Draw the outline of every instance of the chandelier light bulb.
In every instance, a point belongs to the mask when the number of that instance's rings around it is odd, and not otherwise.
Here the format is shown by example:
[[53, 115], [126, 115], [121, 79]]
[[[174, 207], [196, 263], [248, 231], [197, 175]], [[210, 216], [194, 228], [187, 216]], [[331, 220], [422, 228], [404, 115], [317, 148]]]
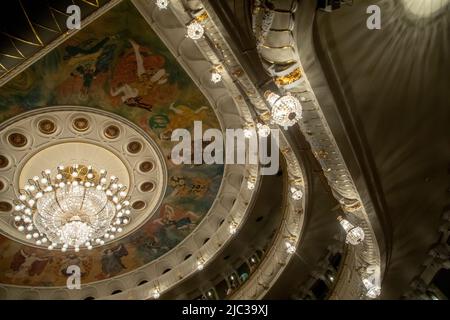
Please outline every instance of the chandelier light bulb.
[[204, 33], [204, 29], [202, 25], [198, 22], [195, 20], [194, 19], [187, 27], [187, 35], [190, 39], [195, 40], [197, 40], [203, 37]]
[[273, 92], [268, 91], [265, 95], [267, 100], [272, 108], [271, 113], [271, 117], [273, 122], [278, 125], [282, 126], [286, 128], [291, 126], [297, 123], [302, 117], [302, 107], [300, 101], [289, 93], [281, 97]]
[[153, 298], [155, 299], [159, 299], [160, 295], [160, 294], [159, 290], [155, 289], [153, 292]]
[[356, 227], [347, 220], [341, 217], [337, 217], [341, 225], [347, 234], [346, 239], [346, 243], [348, 243], [352, 245], [357, 245], [363, 242], [365, 237], [365, 235], [364, 230], [360, 227], [356, 226]]
[[157, 6], [160, 10], [165, 9], [167, 9], [169, 4], [169, 0], [156, 0], [156, 4]]
[[[49, 249], [60, 248], [64, 252], [72, 248], [77, 253], [82, 248], [92, 249], [92, 242], [102, 246], [105, 242], [98, 238], [103, 238], [111, 240], [115, 238], [114, 233], [118, 231], [120, 225], [129, 223], [128, 219], [116, 219], [119, 209], [130, 211], [128, 207], [130, 203], [126, 198], [125, 187], [119, 188], [102, 187], [98, 188], [98, 176], [92, 172], [92, 168], [76, 164], [66, 168], [62, 166], [58, 167], [58, 173], [53, 179], [50, 175], [51, 171], [47, 169], [42, 172], [43, 178], [33, 177], [34, 185], [24, 186], [29, 190], [19, 196], [15, 208], [17, 212], [14, 221], [17, 230], [22, 232], [26, 230], [31, 233], [26, 234], [25, 238], [29, 240], [34, 239], [37, 245], [44, 245]], [[107, 171], [101, 170], [104, 179]], [[118, 178], [112, 177], [113, 182], [117, 183]], [[111, 228], [115, 220], [117, 227]], [[46, 245], [49, 240], [51, 245]]]
[[201, 271], [202, 270], [204, 269], [204, 265], [203, 262], [199, 261], [197, 261], [197, 270]]

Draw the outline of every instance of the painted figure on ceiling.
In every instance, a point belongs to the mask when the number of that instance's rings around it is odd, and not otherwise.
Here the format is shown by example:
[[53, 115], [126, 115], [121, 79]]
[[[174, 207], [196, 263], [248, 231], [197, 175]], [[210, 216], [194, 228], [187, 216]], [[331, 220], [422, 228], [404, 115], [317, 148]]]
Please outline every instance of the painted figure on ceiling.
[[74, 265], [80, 267], [81, 275], [82, 277], [88, 274], [91, 268], [92, 264], [91, 257], [87, 256], [78, 255], [72, 254], [68, 254], [70, 255], [65, 256], [61, 262], [60, 267], [60, 271], [63, 276], [67, 276], [67, 270], [69, 266]]
[[195, 198], [203, 198], [207, 193], [209, 189], [210, 183], [210, 179], [201, 178], [199, 177], [194, 177], [196, 178], [192, 178], [192, 183], [191, 192]]
[[121, 261], [122, 257], [127, 256], [128, 252], [124, 245], [121, 244], [116, 247], [111, 249], [106, 249], [103, 253], [101, 260], [102, 266], [102, 270], [103, 274], [107, 277], [113, 276], [119, 273], [127, 267]]
[[69, 65], [75, 65], [75, 69], [69, 74], [73, 77], [78, 77], [82, 79], [82, 86], [80, 94], [81, 100], [86, 99], [94, 79], [101, 73], [108, 71], [114, 56], [114, 52], [117, 46], [114, 44], [107, 44], [111, 39], [110, 37], [106, 37], [94, 45], [91, 44], [95, 41], [91, 39], [77, 46], [68, 46], [65, 48], [66, 54], [64, 55], [64, 59], [69, 61]]
[[25, 249], [20, 249], [14, 256], [10, 265], [11, 270], [15, 271], [14, 277], [22, 277], [33, 276], [41, 274], [47, 265], [49, 261], [49, 257], [38, 257], [35, 252], [27, 253]]
[[169, 181], [169, 185], [173, 190], [171, 194], [171, 196], [181, 197], [189, 195], [189, 189], [187, 185], [186, 184], [186, 178], [183, 176], [172, 176]]
[[193, 109], [185, 105], [179, 105], [175, 106], [173, 102], [169, 108], [172, 114], [169, 113], [169, 122], [165, 125], [165, 129], [160, 135], [160, 139], [165, 140], [170, 140], [173, 131], [180, 128], [187, 128], [193, 125], [193, 121], [201, 121], [207, 123], [208, 115], [208, 107], [203, 106]]
[[[131, 45], [133, 52], [126, 55], [122, 58], [116, 71], [116, 74], [110, 88], [110, 95], [114, 97], [120, 96], [122, 103], [130, 107], [136, 107], [152, 111], [153, 105], [151, 101], [155, 101], [155, 94], [154, 89], [169, 82], [169, 75], [164, 67], [165, 60], [163, 56], [156, 55], [146, 48], [142, 48], [138, 43], [131, 39], [128, 41]], [[134, 70], [136, 73], [130, 73], [130, 70]]]

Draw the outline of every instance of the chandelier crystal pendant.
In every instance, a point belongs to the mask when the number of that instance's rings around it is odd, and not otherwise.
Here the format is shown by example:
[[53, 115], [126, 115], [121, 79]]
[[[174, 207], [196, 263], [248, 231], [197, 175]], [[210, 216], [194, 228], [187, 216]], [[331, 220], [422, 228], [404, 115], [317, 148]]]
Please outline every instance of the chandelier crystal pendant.
[[282, 126], [286, 128], [291, 126], [297, 123], [302, 117], [302, 108], [301, 104], [298, 99], [293, 96], [289, 93], [281, 97], [273, 92], [267, 91], [265, 94], [267, 100], [272, 108], [271, 113], [271, 120], [278, 125]]
[[37, 245], [44, 245], [48, 243], [48, 249], [60, 248], [64, 252], [72, 248], [77, 252], [83, 247], [90, 250], [96, 245], [103, 245], [106, 241], [114, 239], [116, 234], [122, 232], [123, 226], [129, 223], [131, 212], [129, 208], [130, 203], [127, 197], [126, 186], [119, 183], [119, 179], [113, 175], [107, 180], [107, 173], [104, 169], [97, 172], [90, 166], [76, 165], [67, 167], [59, 166], [56, 174], [53, 178], [49, 169], [42, 172], [42, 179], [35, 175], [21, 191], [15, 206], [14, 223], [19, 231], [26, 233], [25, 237], [29, 240], [34, 239]]
[[345, 231], [347, 235], [346, 238], [346, 243], [348, 243], [352, 245], [357, 245], [363, 242], [365, 237], [365, 235], [364, 230], [360, 227], [356, 227], [347, 220], [341, 217], [338, 217], [338, 220]]

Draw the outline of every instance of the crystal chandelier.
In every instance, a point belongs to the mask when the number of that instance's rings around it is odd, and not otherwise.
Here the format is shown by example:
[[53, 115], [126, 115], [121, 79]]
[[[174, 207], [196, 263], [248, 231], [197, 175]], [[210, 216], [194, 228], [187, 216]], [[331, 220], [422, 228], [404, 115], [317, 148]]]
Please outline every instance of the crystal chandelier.
[[167, 8], [169, 4], [169, 0], [156, 0], [156, 4], [157, 6], [160, 10], [163, 9], [167, 9]]
[[372, 299], [374, 299], [378, 297], [381, 293], [381, 287], [375, 284], [373, 279], [369, 278], [365, 278], [364, 280], [363, 278], [363, 283], [366, 289], [367, 289], [366, 294], [366, 296]]
[[64, 252], [72, 248], [77, 252], [84, 246], [90, 250], [96, 245], [103, 245], [105, 241], [114, 239], [116, 233], [122, 232], [122, 227], [129, 223], [130, 209], [126, 191], [127, 187], [119, 183], [118, 178], [113, 176], [108, 180], [106, 171], [101, 169], [98, 173], [90, 166], [74, 165], [69, 167], [59, 166], [55, 177], [50, 176], [52, 171], [48, 169], [42, 172], [42, 179], [35, 175], [21, 191], [15, 206], [15, 225], [19, 231], [26, 233], [25, 237], [29, 240], [33, 239], [37, 245], [48, 245], [48, 249], [60, 248]]
[[187, 35], [190, 39], [197, 40], [203, 37], [204, 32], [204, 28], [203, 27], [198, 21], [194, 20], [187, 26]]
[[301, 199], [303, 197], [303, 193], [301, 189], [297, 187], [291, 187], [291, 195], [292, 199], [297, 201]]
[[244, 137], [248, 139], [252, 137], [253, 136], [255, 132], [253, 124], [247, 123], [249, 124], [244, 125], [243, 131]]
[[270, 127], [264, 124], [258, 123], [256, 125], [257, 129], [257, 132], [260, 137], [268, 137], [270, 135], [271, 131]]
[[211, 73], [211, 82], [216, 83], [220, 82], [222, 78], [221, 74], [215, 71]]
[[272, 121], [278, 125], [282, 126], [286, 128], [291, 126], [298, 122], [302, 117], [302, 107], [298, 99], [293, 96], [289, 93], [281, 97], [273, 92], [268, 91], [265, 95], [267, 100], [272, 108], [271, 115]]
[[289, 254], [291, 254], [295, 253], [296, 249], [296, 247], [291, 243], [287, 241], [285, 243], [286, 248], [286, 252]]
[[364, 241], [365, 235], [363, 229], [360, 227], [356, 227], [353, 225], [347, 220], [341, 217], [337, 217], [341, 225], [347, 234], [346, 239], [346, 243], [349, 243], [353, 245], [357, 245]]

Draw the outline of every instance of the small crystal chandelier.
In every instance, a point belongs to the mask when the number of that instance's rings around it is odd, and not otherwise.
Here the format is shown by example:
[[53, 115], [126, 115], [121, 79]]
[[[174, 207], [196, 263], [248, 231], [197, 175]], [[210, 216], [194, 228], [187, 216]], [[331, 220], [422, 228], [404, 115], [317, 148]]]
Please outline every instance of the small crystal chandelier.
[[156, 4], [157, 6], [160, 10], [163, 9], [167, 9], [169, 4], [169, 0], [156, 0]]
[[375, 284], [374, 281], [373, 277], [369, 277], [362, 280], [363, 283], [366, 289], [367, 289], [366, 296], [372, 299], [374, 299], [378, 297], [381, 293], [381, 287]]
[[365, 235], [363, 229], [360, 227], [356, 227], [353, 225], [347, 220], [341, 217], [338, 217], [338, 220], [343, 228], [347, 234], [346, 239], [346, 243], [349, 243], [353, 245], [357, 245], [364, 241]]
[[252, 137], [255, 134], [254, 125], [249, 123], [244, 126], [243, 131], [244, 137], [248, 139]]
[[270, 127], [264, 124], [258, 123], [256, 125], [257, 129], [257, 132], [260, 137], [268, 137], [270, 135], [271, 131]]
[[291, 195], [292, 199], [297, 201], [302, 199], [303, 195], [303, 193], [301, 189], [297, 187], [291, 187], [290, 192], [291, 190]]
[[198, 271], [202, 271], [204, 268], [204, 261], [201, 257], [197, 262], [197, 269]]
[[222, 79], [222, 74], [224, 70], [223, 66], [218, 64], [219, 65], [216, 65], [210, 70], [211, 74], [211, 82], [216, 83], [220, 82]]
[[192, 22], [188, 24], [187, 29], [187, 37], [188, 37], [193, 40], [197, 40], [203, 37], [204, 32], [204, 28], [203, 27], [197, 20], [193, 20]]
[[158, 289], [154, 289], [153, 293], [152, 295], [155, 300], [160, 298], [160, 293]]
[[234, 219], [230, 224], [229, 229], [229, 233], [233, 235], [237, 232], [237, 229], [238, 225], [236, 221], [235, 223]]
[[111, 176], [108, 182], [106, 170], [95, 171], [91, 166], [75, 165], [67, 167], [59, 166], [55, 177], [50, 176], [52, 171], [48, 169], [42, 172], [42, 179], [35, 175], [21, 191], [15, 206], [15, 225], [19, 231], [25, 232], [28, 240], [34, 239], [37, 245], [48, 245], [49, 250], [60, 247], [63, 252], [73, 248], [77, 253], [83, 246], [90, 250], [96, 245], [103, 245], [105, 241], [114, 239], [116, 233], [122, 232], [122, 227], [129, 223], [130, 209], [126, 191], [127, 187], [120, 184], [117, 177]]
[[302, 117], [302, 107], [298, 99], [293, 96], [289, 93], [281, 97], [273, 92], [267, 91], [265, 95], [267, 100], [272, 108], [271, 113], [271, 117], [272, 121], [278, 125], [282, 126], [286, 128], [291, 126], [297, 123]]
[[250, 190], [254, 190], [254, 189], [256, 185], [256, 177], [254, 176], [249, 176], [247, 183], [247, 188]]
[[291, 254], [295, 253], [296, 249], [296, 247], [290, 242], [286, 241], [285, 244], [286, 248], [286, 252], [289, 254]]
[[220, 82], [222, 80], [222, 76], [219, 72], [215, 71], [214, 71], [212, 72], [211, 73], [211, 82], [216, 83]]

